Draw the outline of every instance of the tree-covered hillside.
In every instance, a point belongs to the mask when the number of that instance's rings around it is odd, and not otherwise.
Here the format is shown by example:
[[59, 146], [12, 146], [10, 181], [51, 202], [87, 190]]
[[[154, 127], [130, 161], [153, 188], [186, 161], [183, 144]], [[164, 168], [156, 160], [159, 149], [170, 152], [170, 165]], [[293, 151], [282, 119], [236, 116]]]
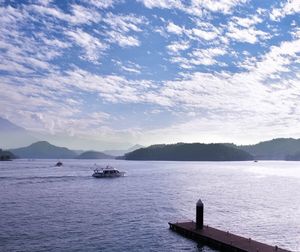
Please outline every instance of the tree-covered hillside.
[[222, 144], [209, 144], [191, 143], [193, 144], [179, 143], [181, 144], [161, 145], [154, 145], [147, 148], [142, 148], [126, 154], [125, 157], [126, 160], [162, 160], [185, 161], [237, 161], [252, 160], [253, 156], [244, 151], [231, 147], [226, 146]]

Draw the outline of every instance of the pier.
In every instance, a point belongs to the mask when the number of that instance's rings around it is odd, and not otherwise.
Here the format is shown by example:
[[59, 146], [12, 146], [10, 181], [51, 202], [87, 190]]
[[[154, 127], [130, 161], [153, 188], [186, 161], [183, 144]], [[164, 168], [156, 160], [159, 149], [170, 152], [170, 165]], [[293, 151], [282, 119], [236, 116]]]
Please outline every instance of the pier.
[[221, 251], [244, 252], [289, 252], [291, 251], [280, 248], [276, 246], [272, 246], [253, 240], [250, 238], [245, 238], [231, 233], [227, 231], [223, 231], [203, 224], [203, 218], [204, 206], [201, 200], [198, 200], [196, 207], [196, 222], [189, 222], [173, 223], [169, 222], [170, 229], [186, 237], [194, 240], [201, 243], [212, 247]]

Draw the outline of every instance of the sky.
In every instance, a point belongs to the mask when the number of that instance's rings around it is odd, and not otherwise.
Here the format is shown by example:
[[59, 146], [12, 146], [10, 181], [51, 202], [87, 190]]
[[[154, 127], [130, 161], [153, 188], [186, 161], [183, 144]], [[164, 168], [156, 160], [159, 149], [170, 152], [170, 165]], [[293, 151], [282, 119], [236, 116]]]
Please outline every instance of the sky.
[[84, 143], [86, 147], [112, 148], [125, 147], [134, 144], [148, 145], [162, 143], [191, 142], [232, 142], [238, 144], [248, 144], [279, 137], [300, 137], [300, 0], [283, 1], [237, 0], [87, 0], [66, 1], [60, 0], [0, 1], [0, 116], [30, 131], [43, 135], [46, 139], [63, 140], [66, 146], [79, 147]]

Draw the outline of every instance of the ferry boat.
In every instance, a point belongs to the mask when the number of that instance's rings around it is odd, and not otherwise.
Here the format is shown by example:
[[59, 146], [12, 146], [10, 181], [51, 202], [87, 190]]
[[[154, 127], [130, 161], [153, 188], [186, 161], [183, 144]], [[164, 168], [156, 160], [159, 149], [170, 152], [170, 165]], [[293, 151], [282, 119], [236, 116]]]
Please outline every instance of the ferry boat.
[[92, 176], [96, 178], [106, 178], [121, 177], [125, 175], [125, 172], [122, 172], [118, 170], [111, 166], [108, 166], [108, 165], [104, 168], [96, 168]]

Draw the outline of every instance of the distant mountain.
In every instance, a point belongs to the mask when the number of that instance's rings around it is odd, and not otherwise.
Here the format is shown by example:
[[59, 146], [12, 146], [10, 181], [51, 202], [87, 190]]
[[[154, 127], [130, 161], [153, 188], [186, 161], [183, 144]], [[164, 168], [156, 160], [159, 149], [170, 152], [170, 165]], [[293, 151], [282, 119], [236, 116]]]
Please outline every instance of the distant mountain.
[[117, 156], [122, 156], [126, 153], [132, 152], [133, 151], [144, 147], [144, 146], [137, 144], [128, 149], [124, 150], [106, 150], [102, 152], [106, 154], [108, 155]]
[[25, 131], [25, 129], [16, 125], [12, 123], [8, 120], [0, 117], [0, 129], [1, 133], [3, 131]]
[[147, 148], [142, 148], [129, 153], [125, 154], [124, 158], [127, 160], [159, 160], [182, 161], [236, 161], [253, 160], [253, 156], [246, 152], [242, 150], [236, 148], [230, 147], [220, 144], [206, 144], [194, 143], [190, 144], [186, 143], [179, 143], [181, 144], [161, 145], [154, 145]]
[[105, 153], [94, 151], [87, 151], [83, 153], [76, 157], [78, 159], [114, 159], [114, 157], [110, 155], [105, 154]]
[[285, 159], [288, 161], [300, 161], [300, 152], [298, 152], [294, 154], [287, 155]]
[[0, 117], [0, 137], [1, 145], [6, 148], [14, 148], [18, 146], [25, 146], [37, 141], [38, 139], [34, 137], [31, 133], [23, 128], [18, 126], [14, 124], [8, 120]]
[[45, 141], [41, 141], [30, 145], [26, 147], [15, 149], [11, 149], [10, 151], [14, 154], [20, 158], [31, 158], [50, 159], [65, 159], [74, 158], [78, 155], [75, 152], [68, 149], [64, 147], [58, 147], [51, 144]]
[[83, 153], [87, 151], [85, 150], [76, 150], [72, 149], [72, 151], [76, 153], [77, 155], [81, 155]]
[[0, 149], [0, 161], [6, 161], [11, 160], [16, 158], [16, 156], [12, 153], [8, 151], [3, 151], [5, 150]]
[[261, 142], [259, 143], [254, 145], [250, 145], [238, 146], [236, 147], [247, 152], [253, 155], [255, 159], [266, 160], [283, 160], [287, 159], [292, 158], [295, 154], [300, 153], [300, 139], [286, 138], [279, 138], [268, 141]]

